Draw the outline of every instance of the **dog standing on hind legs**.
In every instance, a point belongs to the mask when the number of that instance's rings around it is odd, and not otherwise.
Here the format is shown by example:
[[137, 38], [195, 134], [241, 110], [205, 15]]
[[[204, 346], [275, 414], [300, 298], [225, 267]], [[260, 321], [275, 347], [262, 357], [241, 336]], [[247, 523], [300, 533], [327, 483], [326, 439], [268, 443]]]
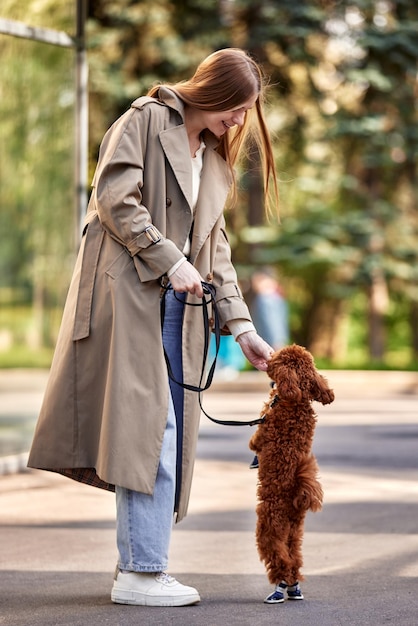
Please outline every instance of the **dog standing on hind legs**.
[[326, 379], [317, 372], [313, 358], [309, 351], [299, 345], [291, 345], [275, 352], [269, 362], [267, 373], [274, 383], [269, 400], [264, 407], [262, 415], [263, 420], [250, 440], [249, 447], [256, 453], [258, 460], [257, 512], [256, 541], [260, 558], [264, 563], [270, 583], [275, 585], [275, 590], [263, 602], [274, 604], [284, 602], [286, 590], [288, 600], [303, 600], [299, 582], [304, 579], [300, 571], [303, 564], [302, 549], [305, 516], [307, 511], [318, 511], [322, 508], [323, 492], [318, 476], [318, 468], [316, 459], [311, 450], [316, 422], [316, 416], [312, 407], [312, 400], [327, 404], [334, 401], [334, 393], [329, 387]]

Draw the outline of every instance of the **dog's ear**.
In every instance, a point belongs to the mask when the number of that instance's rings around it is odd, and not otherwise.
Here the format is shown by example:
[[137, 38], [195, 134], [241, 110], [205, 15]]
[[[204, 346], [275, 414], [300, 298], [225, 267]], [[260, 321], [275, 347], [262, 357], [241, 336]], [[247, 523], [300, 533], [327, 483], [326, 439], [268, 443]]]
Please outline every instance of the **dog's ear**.
[[302, 392], [299, 386], [298, 376], [295, 371], [287, 366], [283, 366], [276, 369], [276, 386], [278, 397], [282, 400], [287, 400], [296, 402], [300, 402], [302, 399]]
[[324, 405], [332, 403], [334, 399], [334, 394], [333, 390], [329, 387], [326, 379], [316, 371], [312, 380], [311, 392], [313, 400], [320, 402]]

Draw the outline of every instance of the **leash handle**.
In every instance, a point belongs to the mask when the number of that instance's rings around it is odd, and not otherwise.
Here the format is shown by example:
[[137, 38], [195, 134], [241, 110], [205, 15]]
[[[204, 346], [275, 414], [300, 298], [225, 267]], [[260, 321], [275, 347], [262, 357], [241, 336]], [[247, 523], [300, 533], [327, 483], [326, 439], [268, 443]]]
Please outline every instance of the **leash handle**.
[[[212, 285], [202, 281], [202, 286], [204, 293], [200, 303], [195, 303], [185, 302], [184, 304], [188, 306], [201, 306], [202, 310], [204, 330], [204, 346], [201, 372], [198, 386], [178, 381], [174, 376], [168, 357], [164, 347], [164, 355], [167, 367], [169, 378], [174, 382], [183, 388], [195, 392], [200, 393], [208, 389], [212, 382], [215, 370], [220, 344], [220, 328], [219, 315], [215, 300], [216, 288]], [[215, 348], [215, 356], [207, 376], [206, 383], [203, 385], [205, 366], [209, 350], [209, 317], [208, 308], [211, 303], [214, 320]], [[161, 299], [161, 327], [163, 330], [166, 303], [165, 300], [168, 290], [172, 289], [170, 284], [164, 287], [164, 292]], [[173, 290], [174, 296], [177, 298], [174, 290]]]

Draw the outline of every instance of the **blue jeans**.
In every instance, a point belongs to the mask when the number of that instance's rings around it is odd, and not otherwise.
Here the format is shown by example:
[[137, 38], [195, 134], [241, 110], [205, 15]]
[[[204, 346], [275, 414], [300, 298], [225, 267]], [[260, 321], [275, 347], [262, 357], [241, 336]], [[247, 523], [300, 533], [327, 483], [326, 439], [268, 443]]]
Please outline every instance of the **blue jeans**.
[[[167, 569], [169, 548], [176, 498], [176, 472], [178, 480], [181, 475], [177, 458], [181, 449], [181, 439], [177, 444], [179, 431], [182, 437], [183, 391], [181, 387], [170, 381], [170, 387], [167, 423], [164, 435], [158, 470], [153, 494], [149, 495], [116, 486], [117, 532], [117, 543], [119, 554], [118, 566], [121, 570], [141, 572], [159, 572]], [[182, 337], [183, 299], [179, 293], [180, 301], [175, 298], [170, 290], [167, 295], [163, 335], [163, 340], [176, 380], [182, 380], [182, 366], [181, 351]]]

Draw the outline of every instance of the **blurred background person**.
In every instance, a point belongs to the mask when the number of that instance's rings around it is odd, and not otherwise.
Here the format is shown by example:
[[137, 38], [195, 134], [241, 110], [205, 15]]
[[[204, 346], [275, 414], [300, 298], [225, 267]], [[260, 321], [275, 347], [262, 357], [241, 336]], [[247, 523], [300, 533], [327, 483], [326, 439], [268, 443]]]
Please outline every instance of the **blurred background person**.
[[281, 348], [289, 343], [289, 317], [287, 300], [283, 289], [277, 277], [275, 270], [269, 267], [264, 267], [257, 270], [253, 275], [251, 279], [251, 287], [253, 295], [250, 301], [250, 309], [255, 327], [260, 335], [267, 342], [276, 350]]

